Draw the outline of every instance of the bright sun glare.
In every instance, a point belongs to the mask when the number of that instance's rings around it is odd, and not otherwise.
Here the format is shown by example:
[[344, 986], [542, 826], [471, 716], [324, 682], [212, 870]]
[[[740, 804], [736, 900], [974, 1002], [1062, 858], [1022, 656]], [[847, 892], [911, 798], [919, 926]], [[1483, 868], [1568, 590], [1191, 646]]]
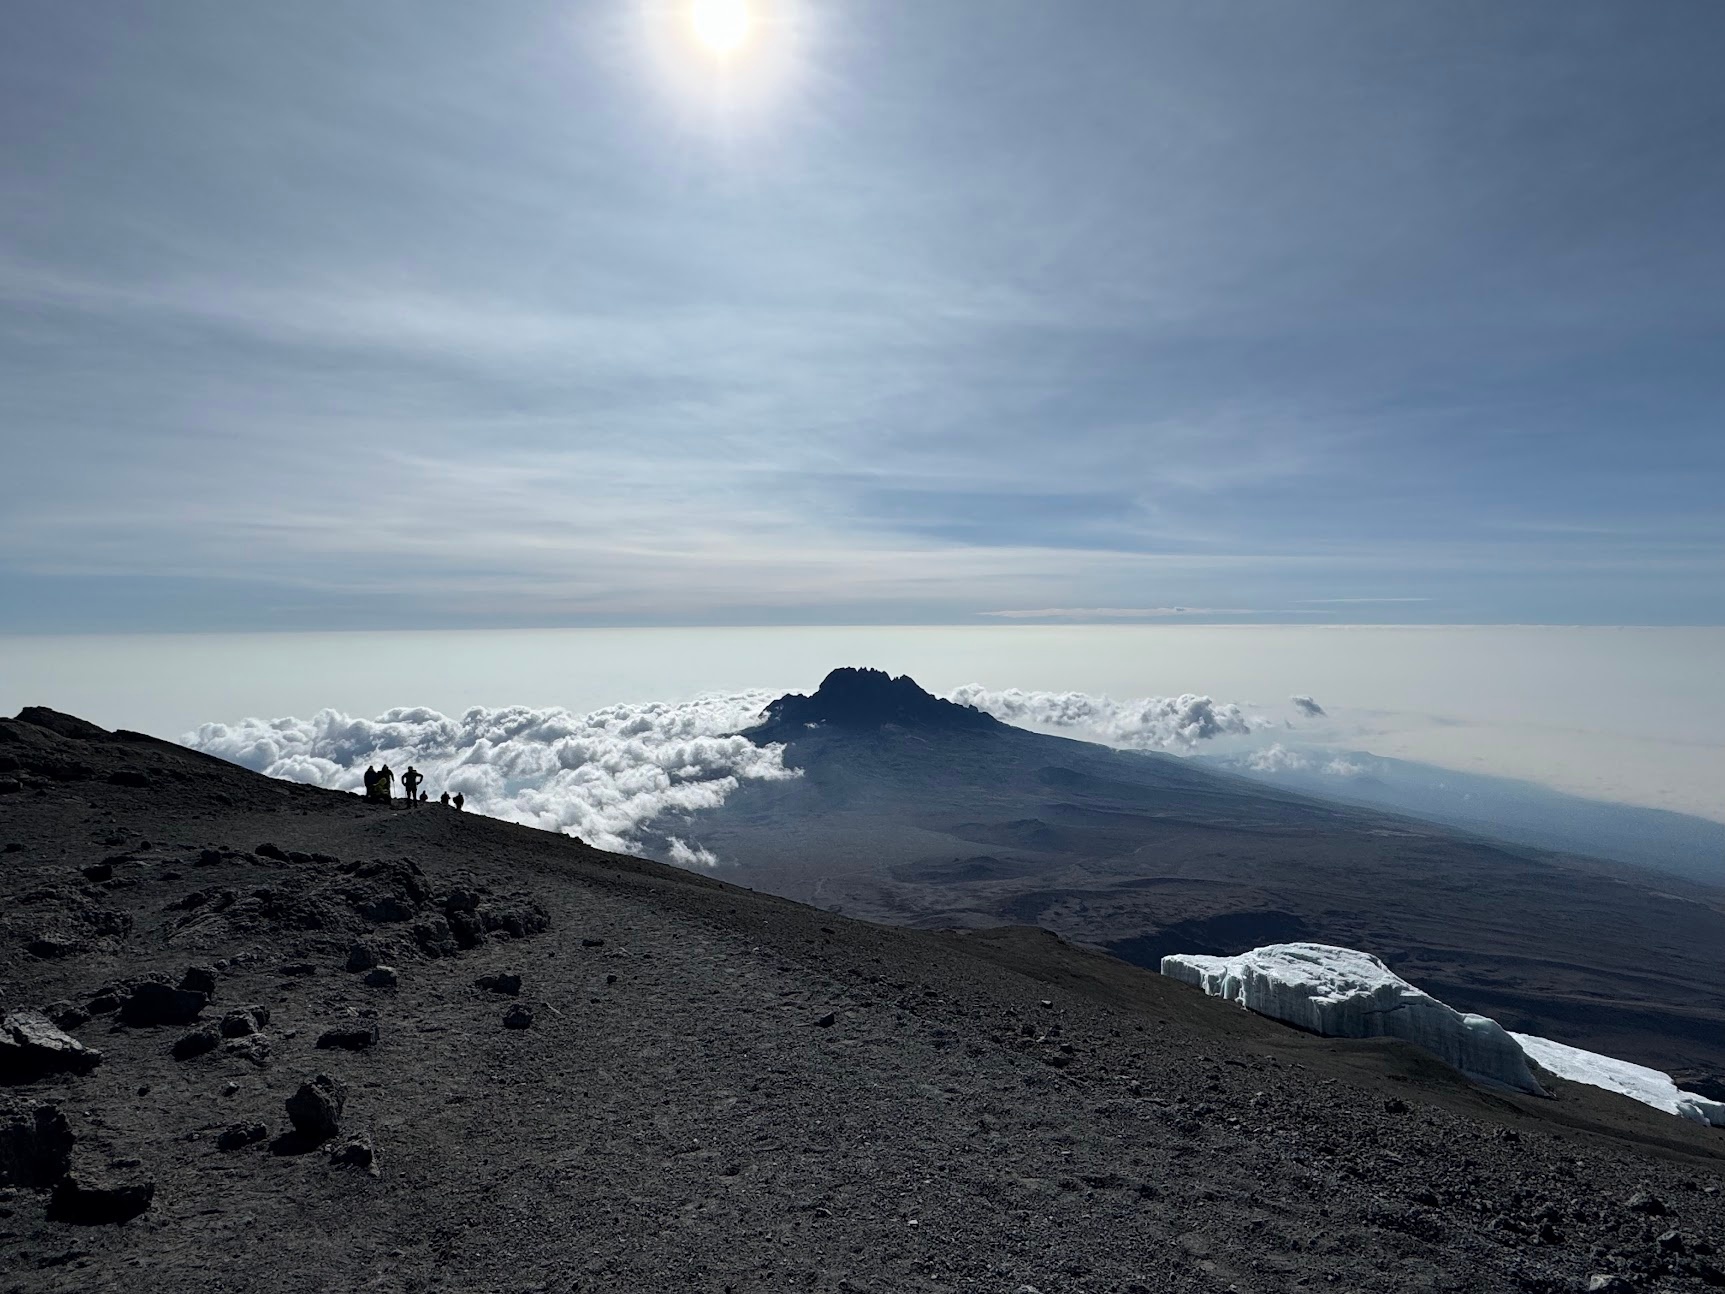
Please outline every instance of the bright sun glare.
[[749, 0], [690, 0], [689, 17], [696, 39], [712, 53], [723, 56], [735, 53], [746, 43], [754, 26], [755, 18]]

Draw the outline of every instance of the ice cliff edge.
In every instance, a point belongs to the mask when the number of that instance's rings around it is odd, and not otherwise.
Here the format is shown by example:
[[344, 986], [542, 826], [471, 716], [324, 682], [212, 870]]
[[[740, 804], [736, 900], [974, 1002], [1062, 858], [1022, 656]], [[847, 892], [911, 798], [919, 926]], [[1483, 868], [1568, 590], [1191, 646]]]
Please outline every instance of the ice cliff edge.
[[1459, 1012], [1398, 977], [1372, 954], [1310, 942], [1267, 945], [1229, 958], [1180, 953], [1162, 958], [1160, 972], [1262, 1014], [1326, 1036], [1363, 1038], [1385, 1036], [1399, 1038], [1423, 1048], [1471, 1077], [1538, 1095], [1548, 1095], [1533, 1075], [1522, 1047], [1498, 1023], [1486, 1017]]

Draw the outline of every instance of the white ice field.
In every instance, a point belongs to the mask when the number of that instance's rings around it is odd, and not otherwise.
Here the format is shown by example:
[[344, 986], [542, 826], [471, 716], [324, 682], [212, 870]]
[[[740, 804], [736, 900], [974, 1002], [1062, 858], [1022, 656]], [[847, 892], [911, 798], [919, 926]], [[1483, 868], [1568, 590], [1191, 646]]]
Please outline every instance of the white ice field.
[[1534, 1094], [1546, 1094], [1528, 1061], [1559, 1078], [1605, 1088], [1691, 1121], [1725, 1127], [1725, 1104], [1683, 1091], [1663, 1072], [1531, 1036], [1510, 1033], [1488, 1017], [1458, 1012], [1395, 975], [1376, 957], [1356, 950], [1313, 943], [1270, 944], [1229, 958], [1180, 953], [1162, 958], [1161, 972], [1256, 1012], [1328, 1036], [1362, 1038], [1386, 1036], [1400, 1038], [1426, 1049], [1471, 1077]]

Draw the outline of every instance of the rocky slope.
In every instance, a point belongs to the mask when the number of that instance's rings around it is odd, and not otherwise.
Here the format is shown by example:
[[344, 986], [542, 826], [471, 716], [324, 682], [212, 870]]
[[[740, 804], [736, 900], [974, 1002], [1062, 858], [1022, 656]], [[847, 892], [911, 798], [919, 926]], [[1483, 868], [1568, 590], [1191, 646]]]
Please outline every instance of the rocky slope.
[[936, 932], [879, 927], [438, 806], [390, 809], [267, 779], [143, 737], [105, 733], [48, 711], [0, 724], [0, 1272], [4, 1290], [1034, 1291], [1703, 1289], [1723, 1281], [1725, 1138], [1608, 1094], [1560, 1083], [1553, 1100], [1485, 1093], [1403, 1044], [1326, 1042], [1270, 1023], [1180, 985], [1031, 930]]

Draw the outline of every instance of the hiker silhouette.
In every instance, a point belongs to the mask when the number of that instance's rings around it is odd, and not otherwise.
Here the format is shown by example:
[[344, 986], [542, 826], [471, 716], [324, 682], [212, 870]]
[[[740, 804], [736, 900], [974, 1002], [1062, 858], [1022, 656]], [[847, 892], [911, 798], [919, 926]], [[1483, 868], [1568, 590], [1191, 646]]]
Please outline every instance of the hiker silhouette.
[[451, 797], [449, 792], [446, 790], [440, 795], [440, 803], [446, 807], [450, 804]]
[[407, 800], [410, 805], [417, 801], [419, 784], [425, 779], [411, 764], [401, 778]]
[[454, 796], [452, 801], [454, 806], [458, 811], [462, 810], [464, 803], [464, 794], [457, 792]]

